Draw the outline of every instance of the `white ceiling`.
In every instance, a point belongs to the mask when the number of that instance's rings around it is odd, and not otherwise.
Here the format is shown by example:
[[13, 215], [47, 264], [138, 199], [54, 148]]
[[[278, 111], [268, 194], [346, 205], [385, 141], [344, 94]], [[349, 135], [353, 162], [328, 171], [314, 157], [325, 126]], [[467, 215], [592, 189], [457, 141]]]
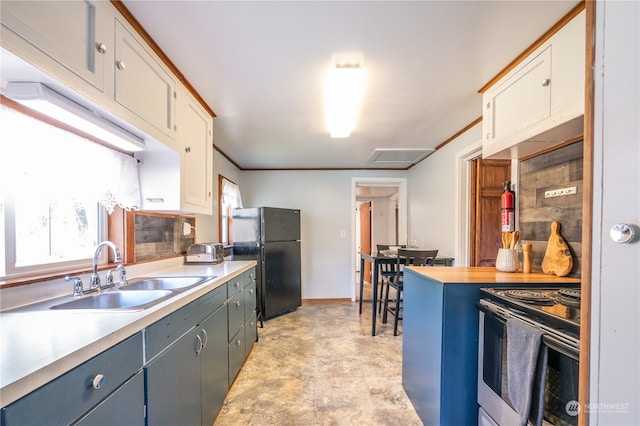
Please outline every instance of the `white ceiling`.
[[[182, 1], [122, 0], [126, 6], [217, 115], [214, 124], [214, 144], [242, 169], [305, 168], [408, 168], [406, 163], [374, 163], [369, 160], [375, 149], [434, 148], [481, 115], [481, 96], [477, 91], [579, 2], [575, 1], [291, 1]], [[364, 102], [356, 128], [348, 139], [331, 139], [324, 125], [323, 92], [324, 73], [332, 64], [332, 57], [351, 52], [361, 54], [368, 78]]]

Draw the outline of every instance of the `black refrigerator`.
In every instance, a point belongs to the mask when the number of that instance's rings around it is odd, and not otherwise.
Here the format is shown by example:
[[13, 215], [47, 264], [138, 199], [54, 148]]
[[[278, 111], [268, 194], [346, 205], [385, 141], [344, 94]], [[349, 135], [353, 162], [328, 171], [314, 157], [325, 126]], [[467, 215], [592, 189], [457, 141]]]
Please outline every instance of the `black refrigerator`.
[[256, 279], [258, 316], [262, 319], [269, 319], [294, 310], [301, 306], [301, 252], [300, 229], [300, 210], [266, 207], [234, 209], [232, 216], [233, 259], [238, 260], [257, 260]]

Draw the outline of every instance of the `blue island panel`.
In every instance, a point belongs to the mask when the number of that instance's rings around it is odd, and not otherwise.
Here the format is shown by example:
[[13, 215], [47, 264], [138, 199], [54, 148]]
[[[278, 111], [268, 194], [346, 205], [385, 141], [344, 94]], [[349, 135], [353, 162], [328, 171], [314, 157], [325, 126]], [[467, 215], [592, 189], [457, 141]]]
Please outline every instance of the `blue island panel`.
[[407, 269], [405, 273], [403, 327], [403, 387], [425, 425], [470, 425], [477, 424], [477, 370], [478, 314], [475, 304], [479, 298], [479, 289], [488, 283], [466, 283], [444, 284]]

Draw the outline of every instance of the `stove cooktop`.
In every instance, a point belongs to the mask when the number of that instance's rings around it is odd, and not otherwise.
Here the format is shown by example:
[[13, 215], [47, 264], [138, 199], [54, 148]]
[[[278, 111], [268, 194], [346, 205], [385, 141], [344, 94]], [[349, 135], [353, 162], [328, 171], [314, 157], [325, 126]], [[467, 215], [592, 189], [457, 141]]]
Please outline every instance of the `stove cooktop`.
[[580, 317], [580, 287], [561, 287], [556, 288], [482, 288], [480, 297], [497, 302], [508, 308], [528, 313], [555, 323], [560, 323], [575, 333], [579, 335]]

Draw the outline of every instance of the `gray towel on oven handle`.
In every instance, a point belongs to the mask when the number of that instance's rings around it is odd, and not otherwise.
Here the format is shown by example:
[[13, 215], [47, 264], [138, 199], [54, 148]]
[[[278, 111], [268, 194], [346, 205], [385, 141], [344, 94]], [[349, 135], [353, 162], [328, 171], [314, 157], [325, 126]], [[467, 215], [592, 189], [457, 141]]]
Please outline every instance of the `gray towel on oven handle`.
[[509, 398], [520, 419], [519, 426], [526, 426], [530, 412], [534, 380], [536, 376], [536, 369], [542, 334], [540, 330], [518, 319], [510, 318], [507, 322], [507, 371], [508, 393]]
[[532, 424], [536, 426], [542, 426], [543, 422], [544, 396], [546, 378], [548, 355], [548, 347], [541, 341], [538, 358], [531, 402], [531, 405], [529, 419]]

